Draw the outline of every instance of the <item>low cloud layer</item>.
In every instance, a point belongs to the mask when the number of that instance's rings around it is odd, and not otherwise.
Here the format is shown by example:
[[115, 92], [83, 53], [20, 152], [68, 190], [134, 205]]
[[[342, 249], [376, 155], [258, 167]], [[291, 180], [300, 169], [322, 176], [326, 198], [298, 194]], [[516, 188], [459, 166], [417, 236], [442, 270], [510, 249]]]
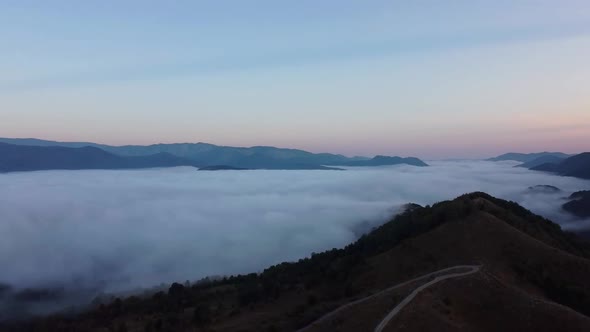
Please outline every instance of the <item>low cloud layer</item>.
[[[457, 161], [453, 162], [432, 162], [430, 167], [401, 166], [377, 168], [358, 168], [345, 171], [238, 171], [198, 172], [191, 168], [179, 168], [132, 171], [58, 171], [0, 174], [0, 300], [6, 284], [15, 292], [23, 288], [57, 287], [88, 290], [83, 297], [103, 292], [114, 292], [213, 275], [224, 275], [258, 271], [271, 264], [297, 259], [322, 250], [343, 246], [355, 240], [361, 230], [366, 230], [387, 220], [406, 203], [429, 204], [473, 191], [484, 191], [499, 197], [512, 200], [571, 229], [590, 227], [590, 223], [576, 220], [559, 209], [563, 199], [574, 191], [590, 188], [590, 181], [551, 175], [514, 167], [510, 162]], [[564, 190], [554, 194], [529, 192], [527, 187], [541, 184], [552, 185]]]

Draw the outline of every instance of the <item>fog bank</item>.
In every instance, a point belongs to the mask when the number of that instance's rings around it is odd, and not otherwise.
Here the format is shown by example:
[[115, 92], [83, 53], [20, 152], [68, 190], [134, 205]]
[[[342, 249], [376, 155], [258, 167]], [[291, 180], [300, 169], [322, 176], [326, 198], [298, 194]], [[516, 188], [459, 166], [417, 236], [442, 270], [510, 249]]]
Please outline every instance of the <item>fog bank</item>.
[[[208, 275], [224, 275], [257, 271], [275, 263], [297, 259], [322, 250], [343, 246], [355, 240], [361, 232], [387, 220], [405, 203], [412, 202], [425, 205], [473, 191], [484, 191], [498, 197], [513, 200], [571, 230], [590, 226], [588, 222], [576, 221], [560, 210], [563, 199], [574, 191], [590, 188], [590, 181], [551, 175], [514, 167], [511, 162], [458, 161], [454, 162], [430, 162], [431, 167], [398, 166], [375, 168], [351, 168], [345, 171], [234, 171], [198, 172], [191, 168], [177, 168], [127, 171], [53, 171], [0, 174], [0, 301], [7, 293], [1, 284], [10, 285], [12, 292], [23, 288], [56, 287], [85, 290], [83, 299], [102, 291], [113, 292], [177, 281], [195, 280]], [[530, 192], [527, 187], [541, 184], [554, 185], [564, 192], [551, 194]]]

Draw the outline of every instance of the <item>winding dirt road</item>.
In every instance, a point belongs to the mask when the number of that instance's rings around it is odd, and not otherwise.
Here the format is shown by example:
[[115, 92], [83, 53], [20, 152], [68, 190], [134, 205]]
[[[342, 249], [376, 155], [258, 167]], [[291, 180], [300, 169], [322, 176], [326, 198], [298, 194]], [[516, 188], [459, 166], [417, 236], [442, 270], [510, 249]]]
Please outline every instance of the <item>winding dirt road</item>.
[[469, 271], [453, 273], [435, 277], [433, 280], [417, 288], [388, 314], [379, 324], [374, 331], [377, 332], [382, 332], [383, 329], [394, 316], [409, 303], [422, 290], [436, 283], [446, 279], [463, 276], [478, 272], [481, 266], [477, 265], [458, 265], [429, 273], [382, 290], [374, 294], [348, 303], [324, 315], [308, 325], [296, 331], [297, 332], [303, 332], [322, 322], [327, 320], [344, 310], [353, 306], [364, 302], [388, 292], [405, 286], [413, 282], [429, 278], [435, 275], [452, 271], [459, 269], [469, 269]]
[[462, 267], [471, 269], [469, 271], [465, 272], [448, 274], [440, 276], [438, 276], [434, 279], [417, 288], [393, 309], [379, 324], [375, 329], [374, 332], [382, 332], [391, 319], [397, 314], [408, 304], [415, 298], [418, 293], [427, 288], [441, 281], [452, 278], [465, 276], [471, 274], [478, 272], [482, 266], [462, 266]]

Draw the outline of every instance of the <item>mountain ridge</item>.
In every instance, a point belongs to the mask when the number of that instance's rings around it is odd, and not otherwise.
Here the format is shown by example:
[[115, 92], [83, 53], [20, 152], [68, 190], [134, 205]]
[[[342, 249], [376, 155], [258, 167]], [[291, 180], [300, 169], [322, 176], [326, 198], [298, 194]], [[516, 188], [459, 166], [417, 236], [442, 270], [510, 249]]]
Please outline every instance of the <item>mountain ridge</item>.
[[585, 152], [570, 157], [565, 159], [559, 163], [546, 163], [530, 168], [532, 170], [549, 172], [564, 176], [570, 176], [585, 179], [590, 179], [590, 152]]
[[77, 147], [45, 146], [22, 146], [4, 143], [0, 142], [0, 172], [32, 171], [49, 170], [76, 170], [99, 169], [134, 169], [164, 167], [189, 166], [197, 167], [194, 162], [166, 153], [157, 153], [152, 155], [128, 157], [121, 156], [113, 154], [96, 147], [91, 146]]
[[414, 157], [408, 157], [404, 158], [395, 156], [396, 157], [378, 155], [373, 158], [368, 160], [361, 160], [351, 161], [347, 162], [342, 165], [335, 165], [338, 166], [372, 166], [384, 166], [401, 164], [405, 164], [415, 166], [424, 167], [428, 166], [426, 163], [419, 159]]
[[530, 169], [544, 164], [557, 164], [561, 162], [567, 158], [567, 157], [558, 156], [552, 155], [544, 155], [516, 166], [514, 167], [522, 167]]
[[[240, 147], [222, 146], [206, 143], [181, 143], [144, 145], [131, 145], [115, 146], [86, 142], [62, 142], [33, 139], [0, 138], [0, 142], [26, 146], [33, 145], [75, 147], [92, 146], [117, 155], [126, 156], [144, 156], [164, 152], [169, 153], [178, 157], [192, 160], [195, 164], [204, 167], [220, 165], [236, 168], [261, 169], [331, 169], [328, 165], [343, 166], [348, 163], [360, 162], [371, 158], [355, 157], [347, 157], [343, 155], [327, 153], [312, 153], [304, 150], [266, 146]], [[391, 156], [388, 165], [407, 164], [414, 165], [424, 163], [416, 157], [403, 158]]]
[[565, 159], [572, 156], [561, 152], [548, 152], [526, 153], [522, 153], [510, 152], [498, 156], [486, 159], [486, 160], [491, 161], [508, 161], [506, 160], [518, 161], [524, 163], [530, 162], [538, 158], [543, 157], [551, 156]]

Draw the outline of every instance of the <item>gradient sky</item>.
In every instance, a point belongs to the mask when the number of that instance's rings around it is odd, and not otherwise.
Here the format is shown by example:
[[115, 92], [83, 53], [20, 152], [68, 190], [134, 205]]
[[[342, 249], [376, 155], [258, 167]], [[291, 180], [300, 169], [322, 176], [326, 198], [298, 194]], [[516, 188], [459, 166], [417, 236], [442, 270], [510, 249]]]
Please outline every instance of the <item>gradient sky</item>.
[[510, 151], [558, 150], [571, 153], [590, 150], [590, 1], [348, 1], [344, 0], [252, 1], [126, 1], [0, 0], [0, 137], [31, 137], [70, 141], [90, 141], [119, 145], [201, 141], [232, 146], [271, 145], [356, 155], [414, 155], [424, 158], [483, 157]]

